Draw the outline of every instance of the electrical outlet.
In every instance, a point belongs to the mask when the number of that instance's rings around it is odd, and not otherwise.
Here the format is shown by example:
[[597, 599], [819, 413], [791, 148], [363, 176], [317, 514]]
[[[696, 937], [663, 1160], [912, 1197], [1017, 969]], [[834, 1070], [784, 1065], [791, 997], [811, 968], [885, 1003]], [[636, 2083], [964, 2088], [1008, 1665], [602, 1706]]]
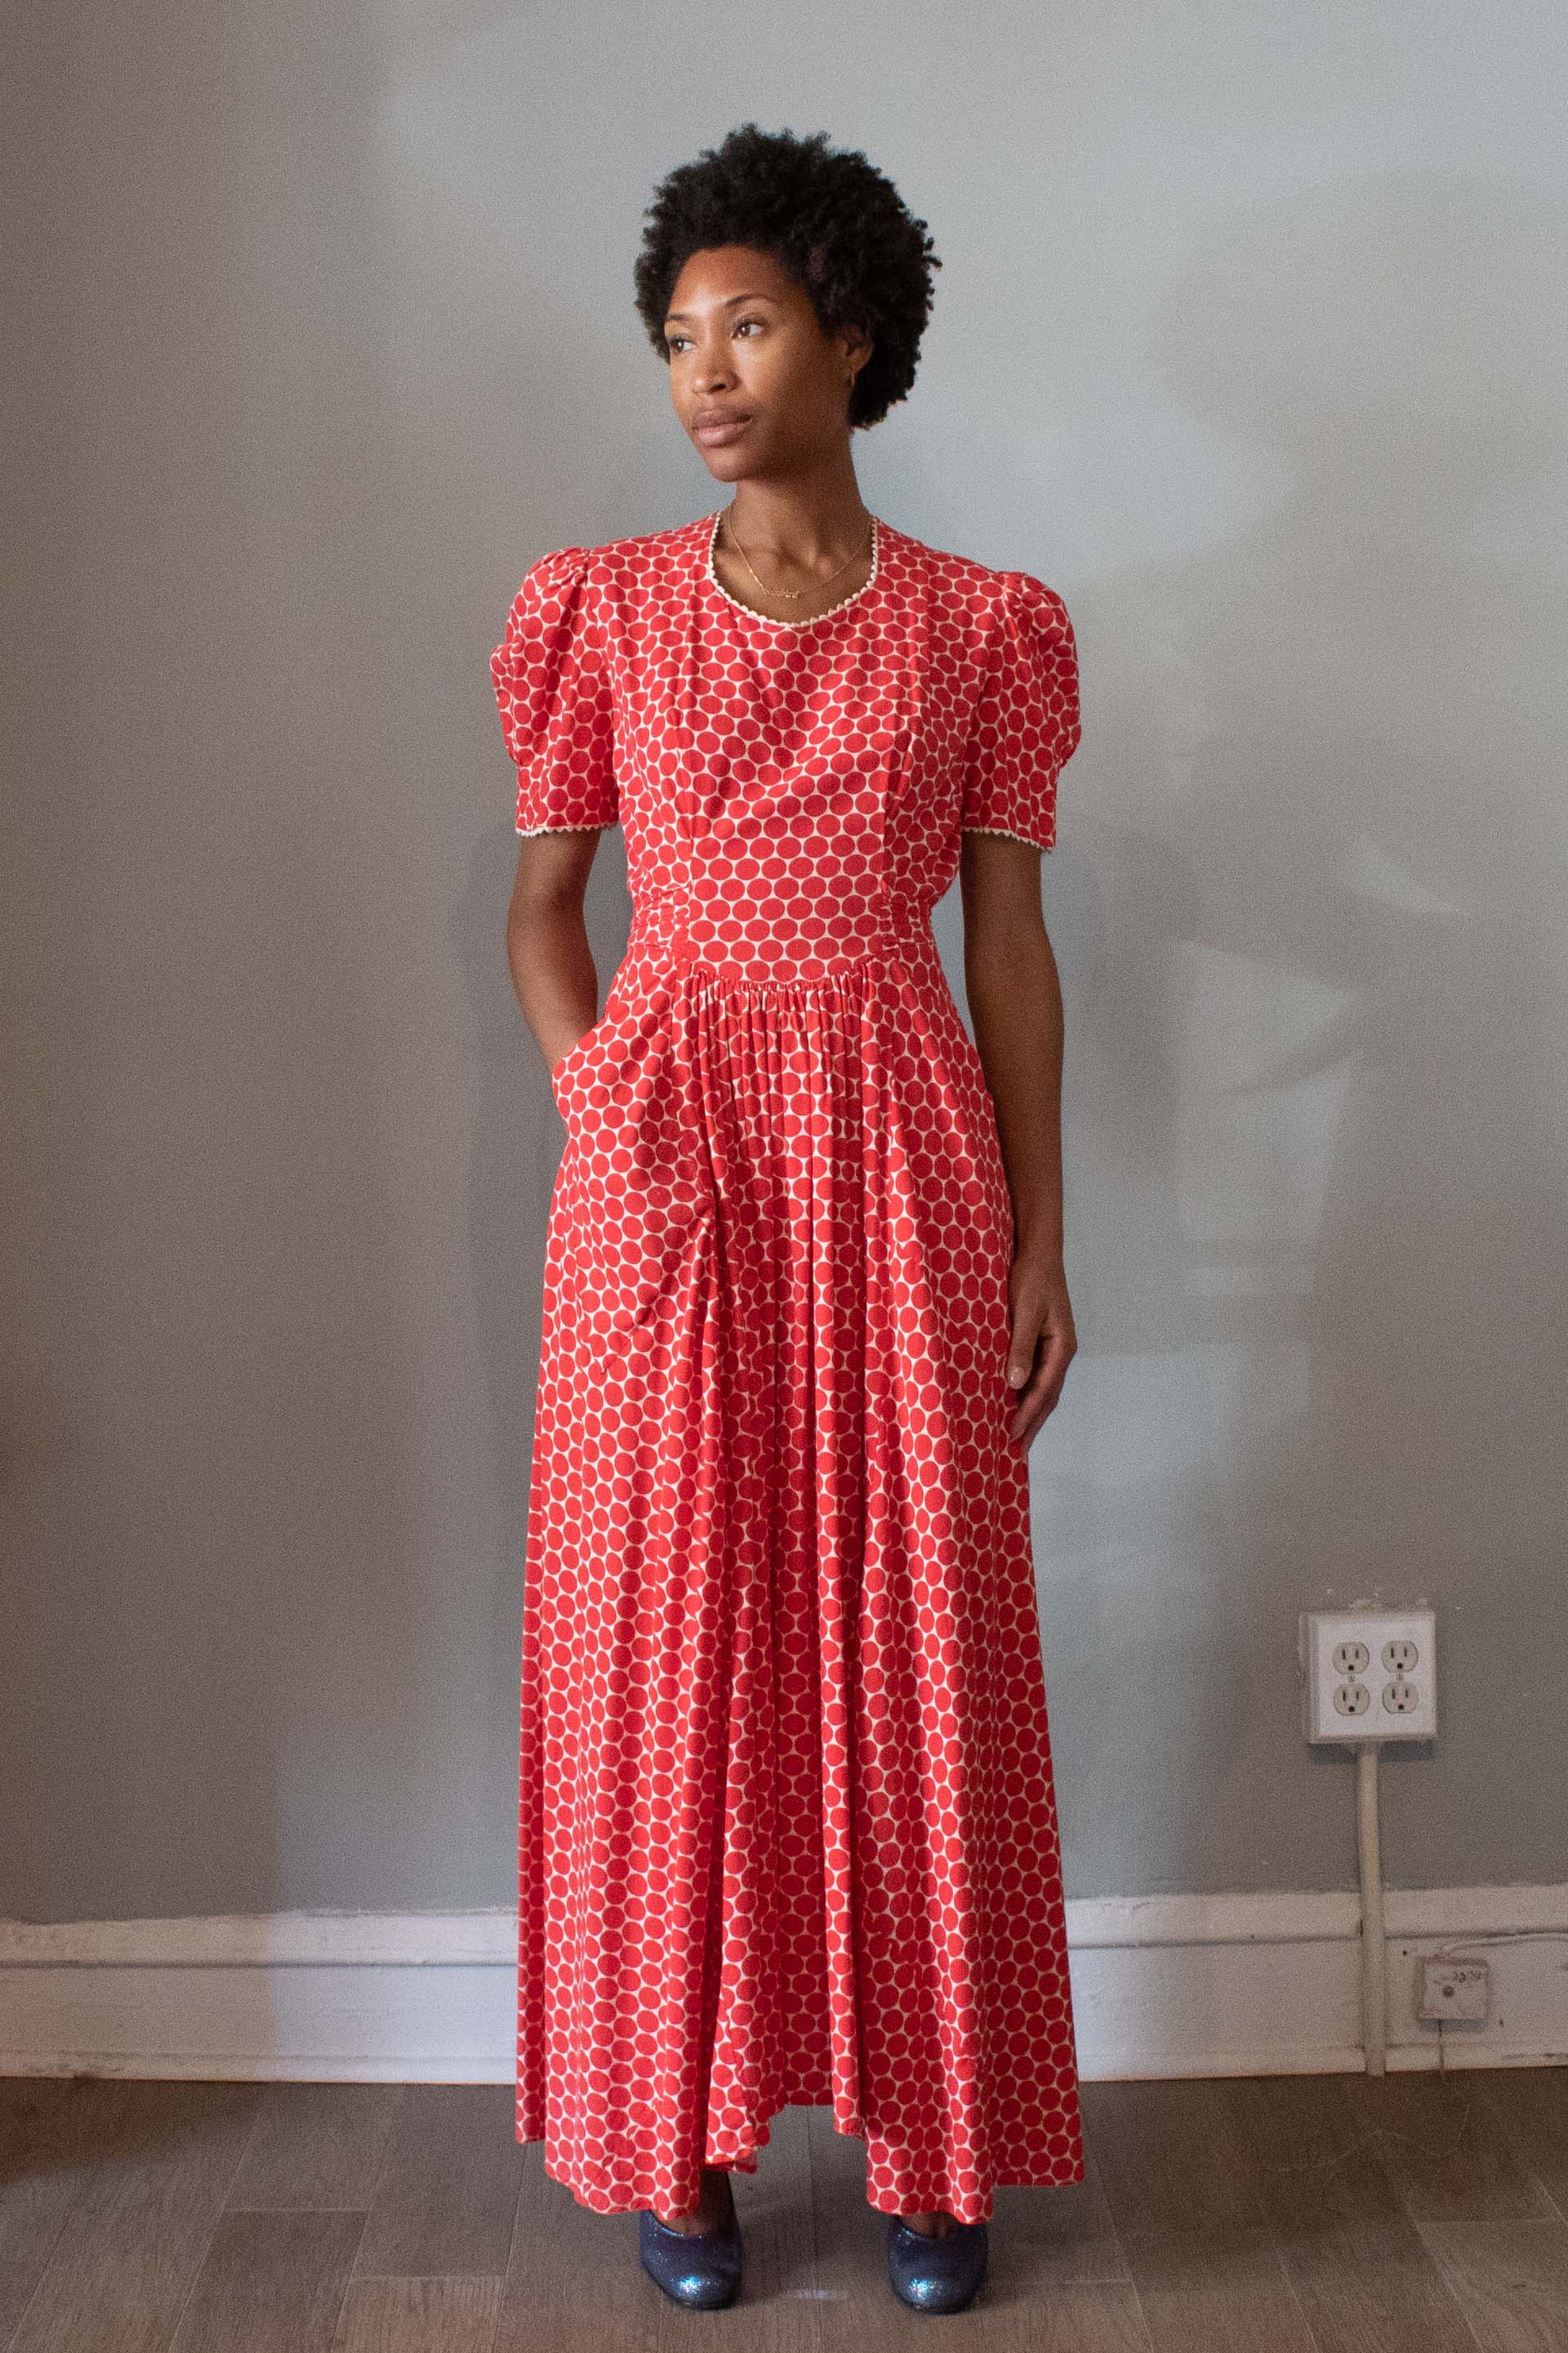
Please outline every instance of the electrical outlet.
[[1436, 1731], [1435, 1615], [1431, 1610], [1396, 1610], [1371, 1607], [1344, 1612], [1303, 1612], [1299, 1620], [1299, 1662], [1302, 1676], [1305, 1737], [1310, 1742], [1433, 1738]]
[[1423, 2021], [1462, 2021], [1485, 2023], [1490, 2013], [1489, 1966], [1484, 1961], [1450, 1962], [1441, 1956], [1425, 1955], [1418, 1958], [1417, 2014]]

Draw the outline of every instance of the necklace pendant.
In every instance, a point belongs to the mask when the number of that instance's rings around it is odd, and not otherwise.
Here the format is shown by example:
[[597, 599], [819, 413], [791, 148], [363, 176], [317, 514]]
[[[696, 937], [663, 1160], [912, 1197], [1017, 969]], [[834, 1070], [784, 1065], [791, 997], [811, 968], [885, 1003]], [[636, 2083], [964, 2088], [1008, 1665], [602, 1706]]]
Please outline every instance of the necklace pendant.
[[[729, 541], [763, 596], [784, 601], [799, 601], [809, 589], [787, 590], [768, 587], [756, 574], [734, 533], [730, 510], [725, 510], [721, 518]], [[815, 585], [819, 591], [838, 578], [868, 552], [874, 553], [876, 539], [876, 517], [872, 515], [868, 541], [834, 573]]]

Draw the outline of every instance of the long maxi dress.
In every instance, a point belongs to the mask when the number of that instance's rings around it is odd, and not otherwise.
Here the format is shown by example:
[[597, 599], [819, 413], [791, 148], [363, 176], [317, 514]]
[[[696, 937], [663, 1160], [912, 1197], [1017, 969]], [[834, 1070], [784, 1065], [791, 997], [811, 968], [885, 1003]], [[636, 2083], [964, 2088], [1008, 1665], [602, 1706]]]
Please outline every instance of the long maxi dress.
[[703, 2164], [752, 2170], [783, 2105], [828, 2105], [837, 2130], [863, 2137], [874, 2207], [986, 2219], [996, 2185], [1068, 2185], [1084, 2175], [1059, 1847], [1031, 1540], [1027, 1462], [1006, 1439], [1011, 1210], [990, 1091], [941, 965], [930, 921], [972, 827], [1054, 846], [1058, 773], [1079, 739], [1076, 644], [1062, 598], [1035, 577], [942, 553], [879, 521], [868, 582], [817, 617], [790, 624], [752, 613], [716, 579], [717, 511], [673, 530], [548, 553], [526, 574], [490, 663], [522, 833], [622, 826], [634, 912], [600, 1019], [550, 1072], [566, 1137], [550, 1207], [524, 1576], [521, 1701], [516, 2132], [587, 2208], [680, 2214], [697, 2203]]

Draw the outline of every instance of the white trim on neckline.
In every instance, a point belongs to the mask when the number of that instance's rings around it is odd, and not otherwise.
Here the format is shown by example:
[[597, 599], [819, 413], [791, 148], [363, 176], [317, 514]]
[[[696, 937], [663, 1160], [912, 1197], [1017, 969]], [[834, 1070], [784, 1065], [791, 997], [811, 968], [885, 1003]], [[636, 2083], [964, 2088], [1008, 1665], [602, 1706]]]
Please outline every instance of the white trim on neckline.
[[718, 578], [714, 559], [719, 525], [725, 509], [714, 510], [712, 524], [708, 535], [705, 577], [728, 605], [763, 627], [793, 630], [807, 628], [836, 615], [868, 593], [877, 581], [879, 570], [881, 526], [876, 515], [871, 516], [871, 568], [865, 582], [835, 605], [799, 620], [777, 619], [761, 613], [736, 598]]

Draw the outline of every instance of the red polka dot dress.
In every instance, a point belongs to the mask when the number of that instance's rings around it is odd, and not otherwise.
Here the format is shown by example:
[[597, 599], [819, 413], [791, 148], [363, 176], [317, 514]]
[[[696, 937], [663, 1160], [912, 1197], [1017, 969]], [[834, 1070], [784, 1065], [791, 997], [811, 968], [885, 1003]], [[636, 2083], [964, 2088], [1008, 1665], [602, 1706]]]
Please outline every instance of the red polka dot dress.
[[943, 554], [879, 522], [867, 584], [814, 619], [786, 624], [750, 612], [715, 576], [716, 512], [674, 530], [547, 554], [523, 579], [490, 666], [517, 786], [517, 831], [623, 827], [634, 914], [602, 1017], [550, 1073], [567, 1134], [550, 1208], [522, 1613], [516, 2132], [586, 2207], [676, 2215], [696, 2205], [703, 2164], [752, 2170], [782, 2106], [817, 2104], [866, 2145], [869, 2199], [881, 2211], [988, 2218], [996, 2185], [1067, 2185], [1084, 2177], [1058, 1841], [1024, 1459], [1006, 1440], [1010, 1206], [990, 1092], [937, 955], [930, 913], [955, 878], [966, 827], [1054, 845], [1057, 775], [1079, 738], [1074, 637], [1061, 598], [1035, 577]]

